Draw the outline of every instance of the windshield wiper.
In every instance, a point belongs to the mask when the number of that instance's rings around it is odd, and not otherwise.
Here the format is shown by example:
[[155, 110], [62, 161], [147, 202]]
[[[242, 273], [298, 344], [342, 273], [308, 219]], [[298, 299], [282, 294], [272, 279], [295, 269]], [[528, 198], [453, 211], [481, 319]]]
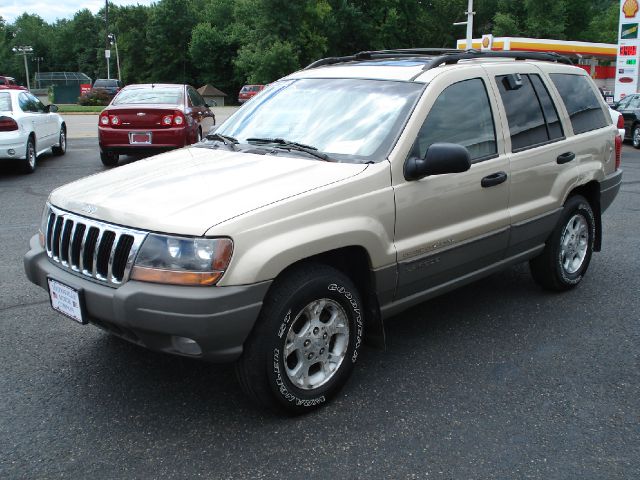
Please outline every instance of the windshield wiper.
[[290, 150], [294, 150], [303, 152], [325, 161], [335, 161], [327, 155], [321, 152], [315, 147], [299, 143], [286, 140], [282, 138], [247, 138], [246, 141], [248, 142], [262, 145], [267, 144], [274, 144], [276, 147]]
[[226, 146], [232, 150], [236, 152], [237, 148], [235, 145], [239, 143], [238, 140], [233, 137], [224, 135], [217, 133], [211, 133], [206, 135], [206, 139], [209, 140], [222, 142]]

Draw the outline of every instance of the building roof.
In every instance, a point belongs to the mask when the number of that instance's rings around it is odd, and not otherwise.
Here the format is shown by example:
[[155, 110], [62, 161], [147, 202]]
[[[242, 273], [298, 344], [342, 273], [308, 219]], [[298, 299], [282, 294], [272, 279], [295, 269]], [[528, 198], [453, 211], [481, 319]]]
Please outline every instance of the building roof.
[[[553, 52], [563, 55], [574, 56], [578, 56], [599, 57], [605, 59], [615, 59], [618, 49], [617, 44], [613, 44], [573, 41], [567, 41], [548, 39], [541, 39], [517, 37], [491, 37], [491, 44], [484, 38], [477, 39], [472, 39], [472, 48], [477, 49], [483, 49], [488, 47], [491, 50], [498, 51], [503, 50]], [[457, 49], [466, 49], [466, 39], [457, 40]], [[483, 41], [487, 42], [487, 46], [483, 45]]]
[[224, 97], [228, 96], [228, 95], [216, 88], [209, 84], [207, 84], [196, 90], [201, 94], [199, 95], [206, 96], [220, 96]]

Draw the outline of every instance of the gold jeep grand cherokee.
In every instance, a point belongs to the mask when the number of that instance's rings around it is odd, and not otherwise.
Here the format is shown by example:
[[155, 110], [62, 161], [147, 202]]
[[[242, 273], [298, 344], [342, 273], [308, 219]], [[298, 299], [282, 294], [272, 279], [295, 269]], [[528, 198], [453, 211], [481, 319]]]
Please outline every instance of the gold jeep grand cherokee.
[[241, 385], [258, 404], [287, 413], [303, 413], [326, 403], [347, 382], [365, 338], [380, 345], [384, 340], [383, 320], [420, 302], [516, 263], [528, 261], [535, 281], [548, 290], [573, 289], [585, 275], [593, 252], [601, 250], [602, 214], [615, 198], [621, 184], [620, 155], [622, 141], [590, 76], [558, 55], [520, 52], [439, 51], [418, 49], [361, 53], [347, 57], [323, 59], [270, 85], [199, 144], [88, 177], [55, 190], [46, 202], [39, 234], [33, 237], [24, 264], [29, 279], [49, 291], [53, 308], [82, 324], [93, 323], [125, 339], [151, 349], [213, 361], [235, 361]]

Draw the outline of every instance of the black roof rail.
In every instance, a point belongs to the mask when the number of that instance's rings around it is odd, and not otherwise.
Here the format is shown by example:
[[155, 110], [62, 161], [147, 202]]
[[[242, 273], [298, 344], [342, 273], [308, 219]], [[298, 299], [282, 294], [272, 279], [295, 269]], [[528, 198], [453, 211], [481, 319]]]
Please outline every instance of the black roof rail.
[[572, 65], [574, 64], [569, 58], [553, 52], [479, 51], [474, 49], [464, 50], [437, 48], [417, 48], [413, 49], [404, 49], [369, 51], [362, 51], [350, 56], [330, 57], [317, 60], [304, 68], [306, 70], [328, 65], [358, 61], [374, 60], [391, 58], [429, 57], [433, 59], [424, 66], [423, 70], [428, 70], [443, 64], [454, 64], [461, 60], [481, 58], [512, 58], [516, 60], [530, 60], [549, 61]]
[[439, 56], [435, 58], [423, 68], [424, 71], [434, 68], [443, 64], [454, 64], [461, 60], [483, 58], [512, 58], [516, 60], [531, 60], [548, 61], [572, 65], [574, 64], [569, 58], [554, 52], [507, 51], [488, 51], [466, 50]]
[[304, 70], [315, 68], [322, 66], [355, 61], [368, 60], [375, 60], [389, 58], [426, 57], [431, 57], [458, 52], [460, 51], [455, 49], [435, 48], [416, 48], [414, 49], [396, 49], [390, 50], [362, 51], [352, 55], [337, 57], [329, 57], [317, 60], [304, 68]]

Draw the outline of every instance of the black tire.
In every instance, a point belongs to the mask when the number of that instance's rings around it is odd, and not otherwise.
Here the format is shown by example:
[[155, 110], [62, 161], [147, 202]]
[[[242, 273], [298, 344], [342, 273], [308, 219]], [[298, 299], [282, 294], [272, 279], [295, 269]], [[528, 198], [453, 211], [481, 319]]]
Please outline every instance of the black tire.
[[[339, 391], [351, 374], [362, 344], [364, 325], [362, 305], [358, 291], [348, 277], [333, 268], [318, 264], [307, 264], [287, 272], [275, 281], [265, 301], [253, 331], [245, 343], [243, 355], [236, 364], [236, 372], [242, 388], [252, 400], [260, 406], [279, 413], [294, 415], [309, 412], [323, 405]], [[296, 369], [301, 371], [300, 384], [294, 384], [291, 376]], [[306, 314], [314, 312], [312, 318]], [[306, 376], [307, 386], [303, 385]]]
[[635, 124], [632, 129], [631, 136], [632, 146], [637, 149], [640, 148], [640, 124]]
[[530, 261], [530, 267], [533, 278], [541, 286], [546, 289], [556, 291], [564, 291], [575, 287], [583, 278], [588, 268], [592, 256], [595, 236], [595, 219], [592, 208], [584, 197], [577, 195], [569, 198], [565, 204], [560, 220], [547, 241], [545, 248], [541, 254]]
[[26, 174], [32, 173], [36, 170], [37, 156], [35, 146], [35, 142], [33, 137], [29, 137], [26, 146], [25, 154], [25, 158], [22, 162], [21, 168], [22, 172]]
[[57, 156], [61, 156], [65, 154], [66, 152], [66, 130], [64, 126], [61, 126], [61, 128], [59, 134], [59, 141], [57, 146], [53, 146], [52, 149], [52, 153]]
[[202, 132], [201, 128], [198, 128], [197, 133], [196, 139], [195, 143], [199, 143], [202, 139], [203, 138], [202, 133]]
[[103, 164], [108, 167], [112, 167], [117, 165], [119, 158], [119, 154], [112, 151], [100, 149], [100, 158]]

